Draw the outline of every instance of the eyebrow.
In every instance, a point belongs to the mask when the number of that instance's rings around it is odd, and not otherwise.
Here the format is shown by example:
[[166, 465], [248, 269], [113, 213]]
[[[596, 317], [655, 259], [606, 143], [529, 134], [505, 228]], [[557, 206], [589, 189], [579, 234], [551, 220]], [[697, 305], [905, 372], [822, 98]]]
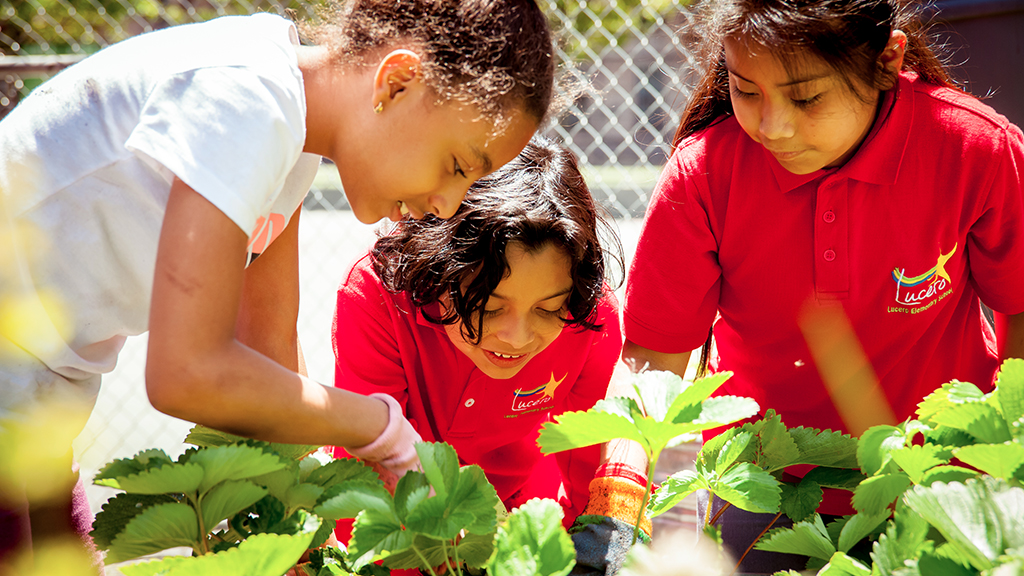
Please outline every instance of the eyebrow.
[[484, 172], [486, 174], [491, 172], [493, 168], [493, 164], [491, 159], [488, 155], [478, 148], [474, 146], [470, 146], [470, 149], [474, 156], [482, 163]]
[[[826, 78], [831, 76], [832, 74], [826, 72], [820, 74], [794, 79], [779, 85], [781, 87], [786, 87], [809, 82]], [[754, 83], [726, 65], [727, 71], [736, 76], [742, 80], [753, 84]]]
[[[570, 287], [544, 298], [537, 301], [542, 302], [548, 300], [561, 296], [568, 294], [572, 291], [573, 287]], [[496, 292], [492, 292], [490, 296], [496, 298], [503, 300], [508, 300], [509, 298], [500, 294]]]

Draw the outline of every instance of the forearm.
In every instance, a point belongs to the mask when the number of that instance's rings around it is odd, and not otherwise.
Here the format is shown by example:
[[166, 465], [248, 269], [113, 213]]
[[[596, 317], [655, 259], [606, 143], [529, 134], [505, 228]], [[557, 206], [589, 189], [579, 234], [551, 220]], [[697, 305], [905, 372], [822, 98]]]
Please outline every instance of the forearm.
[[365, 446], [378, 437], [388, 423], [387, 405], [377, 399], [322, 385], [287, 368], [234, 340], [218, 350], [192, 355], [188, 362], [173, 362], [151, 348], [147, 379], [151, 400], [158, 409], [173, 416], [232, 433], [273, 442], [329, 445], [351, 447]]
[[1008, 315], [997, 313], [995, 315], [996, 324], [997, 340], [1001, 361], [1010, 358], [1024, 358], [1024, 314]]

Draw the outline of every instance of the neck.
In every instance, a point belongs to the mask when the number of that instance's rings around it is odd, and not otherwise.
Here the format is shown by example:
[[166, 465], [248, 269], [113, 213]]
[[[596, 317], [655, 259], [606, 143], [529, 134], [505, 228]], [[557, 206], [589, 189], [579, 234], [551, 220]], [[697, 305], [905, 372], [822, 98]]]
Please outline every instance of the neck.
[[342, 139], [342, 134], [349, 126], [344, 111], [352, 109], [356, 96], [352, 79], [355, 75], [348, 72], [343, 67], [332, 61], [328, 50], [322, 47], [297, 47], [298, 66], [302, 74], [306, 103], [306, 138], [303, 151], [323, 156], [335, 160], [337, 143]]

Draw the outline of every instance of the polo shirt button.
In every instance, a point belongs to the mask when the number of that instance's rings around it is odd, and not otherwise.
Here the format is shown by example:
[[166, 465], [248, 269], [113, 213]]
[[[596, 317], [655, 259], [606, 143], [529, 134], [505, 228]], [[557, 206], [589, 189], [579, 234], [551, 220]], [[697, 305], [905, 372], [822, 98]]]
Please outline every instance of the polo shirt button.
[[472, 407], [475, 403], [475, 399], [469, 398], [471, 399], [466, 400], [464, 404], [466, 408]]
[[826, 211], [823, 215], [823, 220], [827, 223], [832, 223], [835, 219], [835, 213], [830, 210]]
[[826, 250], [823, 254], [823, 258], [827, 261], [831, 262], [832, 261], [836, 258], [836, 254], [833, 250], [829, 249], [830, 250]]

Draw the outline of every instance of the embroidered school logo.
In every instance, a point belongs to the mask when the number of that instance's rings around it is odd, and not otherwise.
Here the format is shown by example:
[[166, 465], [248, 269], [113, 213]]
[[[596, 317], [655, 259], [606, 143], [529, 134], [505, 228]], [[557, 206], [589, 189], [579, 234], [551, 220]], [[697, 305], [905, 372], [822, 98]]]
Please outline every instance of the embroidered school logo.
[[911, 276], [907, 274], [906, 269], [897, 267], [891, 272], [892, 279], [896, 284], [895, 301], [898, 306], [890, 306], [887, 312], [917, 313], [922, 312], [952, 293], [952, 280], [944, 267], [958, 248], [956, 243], [947, 254], [939, 253], [935, 266], [922, 274]]
[[560, 379], [556, 380], [552, 372], [549, 382], [531, 390], [525, 390], [518, 389], [514, 392], [512, 402], [512, 410], [518, 412], [536, 409], [549, 408], [544, 404], [552, 404], [554, 400], [554, 395], [557, 388], [564, 381], [565, 375]]

